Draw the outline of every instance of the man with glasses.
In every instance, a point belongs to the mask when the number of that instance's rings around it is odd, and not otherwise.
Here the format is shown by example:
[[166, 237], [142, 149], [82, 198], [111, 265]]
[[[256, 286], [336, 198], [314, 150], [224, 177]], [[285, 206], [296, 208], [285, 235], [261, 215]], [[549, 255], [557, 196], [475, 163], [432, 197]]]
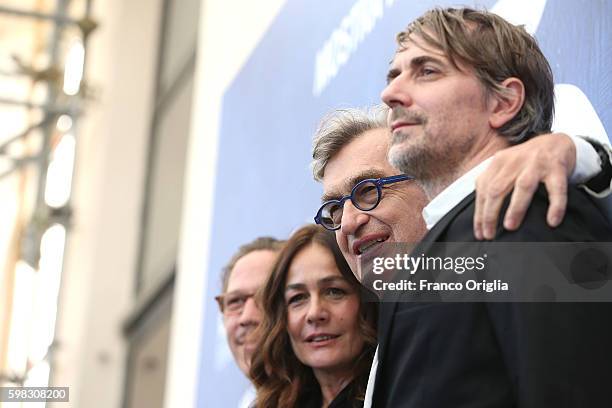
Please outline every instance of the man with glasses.
[[[222, 294], [216, 297], [221, 312], [229, 346], [236, 363], [247, 378], [256, 341], [251, 334], [260, 323], [261, 312], [254, 298], [255, 293], [264, 285], [276, 261], [277, 255], [285, 242], [269, 237], [259, 237], [251, 242], [241, 246], [222, 270]], [[254, 389], [250, 388], [243, 397], [239, 407], [248, 407], [255, 397]]]
[[[364, 276], [359, 276], [359, 263], [361, 258], [375, 252], [382, 243], [416, 243], [428, 232], [421, 212], [429, 201], [424, 192], [411, 177], [403, 174], [388, 163], [387, 156], [390, 134], [387, 124], [387, 108], [377, 107], [368, 110], [354, 109], [344, 109], [336, 111], [324, 118], [313, 139], [313, 153], [312, 169], [314, 178], [323, 184], [322, 204], [315, 216], [315, 222], [330, 230], [335, 230], [338, 243], [345, 257], [358, 279], [363, 280]], [[566, 135], [558, 134], [541, 135], [517, 147], [508, 148], [502, 160], [515, 160], [514, 155], [521, 154], [528, 145], [531, 150], [548, 152], [551, 158], [550, 163], [559, 161], [568, 165], [561, 174], [573, 174], [575, 161], [584, 165], [584, 158], [579, 156], [570, 161], [567, 156], [579, 153], [572, 149], [572, 143]], [[371, 403], [374, 379], [378, 362], [376, 355], [365, 400]], [[549, 167], [537, 177], [546, 178], [555, 168]], [[587, 172], [586, 179], [597, 175]], [[504, 165], [499, 159], [497, 164]], [[534, 180], [535, 185], [541, 180]], [[531, 163], [526, 162], [528, 168]]]
[[[339, 247], [353, 271], [357, 273], [360, 258], [384, 243], [418, 242], [426, 231], [420, 210], [427, 204], [427, 199], [421, 188], [413, 181], [400, 177], [375, 187], [372, 182], [358, 183], [368, 180], [397, 176], [399, 172], [389, 164], [386, 158], [388, 149], [389, 132], [386, 126], [384, 109], [375, 108], [368, 112], [355, 109], [341, 110], [323, 121], [313, 141], [313, 172], [315, 179], [323, 184], [323, 204], [314, 220], [328, 229], [335, 230]], [[363, 195], [378, 194], [379, 189], [383, 189], [384, 201], [367, 199]], [[353, 192], [354, 201], [342, 198]]]
[[[357, 109], [342, 109], [334, 112], [323, 119], [313, 139], [312, 168], [314, 178], [323, 184], [322, 204], [315, 216], [315, 222], [330, 230], [335, 230], [339, 245], [352, 270], [357, 273], [360, 258], [369, 251], [373, 251], [380, 243], [416, 243], [428, 232], [421, 212], [429, 201], [424, 192], [410, 176], [404, 175], [388, 163], [387, 156], [390, 134], [387, 124], [387, 107], [375, 107], [367, 110]], [[562, 134], [541, 135], [519, 146], [506, 149], [503, 157], [492, 162], [503, 168], [503, 162], [516, 160], [516, 155], [522, 155], [525, 149], [537, 152], [547, 152], [551, 166], [546, 168], [532, 180], [533, 186], [523, 186], [525, 191], [533, 191], [532, 187], [558, 169], [555, 163], [562, 163], [567, 167], [560, 170], [562, 174], [572, 174], [577, 171], [575, 167], [589, 168], [588, 158], [578, 155], [583, 151], [574, 149], [571, 139]], [[584, 171], [583, 180], [600, 175], [595, 170]], [[525, 167], [529, 168], [536, 155], [531, 155], [525, 162]], [[562, 192], [565, 186], [559, 186]]]

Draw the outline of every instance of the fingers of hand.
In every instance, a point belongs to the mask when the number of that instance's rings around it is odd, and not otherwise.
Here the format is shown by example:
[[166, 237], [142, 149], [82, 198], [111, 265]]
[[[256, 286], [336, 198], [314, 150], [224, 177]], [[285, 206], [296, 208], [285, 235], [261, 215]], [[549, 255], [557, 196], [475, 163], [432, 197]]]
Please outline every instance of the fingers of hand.
[[501, 181], [493, 185], [489, 186], [485, 193], [485, 200], [482, 212], [482, 231], [484, 239], [494, 239], [500, 212], [504, 199], [511, 190], [513, 179], [507, 179], [502, 183]]
[[476, 183], [477, 190], [476, 195], [476, 206], [474, 220], [474, 234], [477, 239], [492, 239], [494, 236], [500, 209], [503, 203], [505, 197], [511, 189], [514, 181], [514, 175], [505, 171], [499, 171], [493, 166], [492, 166], [479, 177]]
[[478, 180], [477, 182], [475, 207], [474, 222], [474, 235], [477, 240], [483, 240], [482, 229], [482, 215], [485, 199], [484, 195], [481, 190], [478, 186]]
[[517, 178], [514, 190], [512, 194], [510, 202], [504, 218], [504, 227], [508, 230], [516, 230], [521, 225], [531, 201], [540, 181], [540, 177], [536, 174], [532, 172], [526, 172]]
[[573, 142], [569, 141], [571, 145], [568, 150], [565, 142], [568, 137], [559, 139], [559, 135], [544, 135], [526, 143], [509, 148], [497, 153], [488, 168], [477, 180], [476, 205], [474, 220], [474, 234], [477, 239], [494, 239], [500, 209], [509, 191], [513, 190], [509, 206], [504, 218], [504, 227], [509, 230], [516, 230], [522, 223], [539, 183], [543, 181], [546, 185], [550, 202], [547, 215], [547, 223], [553, 227], [559, 225], [565, 213], [567, 202], [567, 176], [573, 170], [572, 154]]
[[544, 181], [548, 192], [549, 201], [549, 205], [547, 213], [547, 224], [552, 227], [557, 227], [564, 218], [567, 204], [567, 200], [568, 188], [567, 179], [564, 173], [565, 169], [563, 168], [559, 168]]

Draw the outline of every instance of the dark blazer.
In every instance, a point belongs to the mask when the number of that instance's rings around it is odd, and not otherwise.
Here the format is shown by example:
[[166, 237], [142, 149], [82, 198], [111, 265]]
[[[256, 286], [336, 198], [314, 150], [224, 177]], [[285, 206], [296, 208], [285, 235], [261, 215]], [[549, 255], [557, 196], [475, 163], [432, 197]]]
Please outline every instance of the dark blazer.
[[[355, 382], [351, 382], [340, 391], [333, 401], [331, 401], [327, 408], [359, 408], [363, 407], [363, 400], [360, 400], [353, 397], [353, 393], [355, 385]], [[296, 408], [321, 408], [323, 400], [321, 393], [320, 387], [317, 386], [316, 389], [310, 390], [309, 392], [305, 392], [303, 396], [298, 403]]]
[[[395, 302], [382, 304], [379, 328], [379, 362], [373, 400], [373, 407], [448, 408], [507, 407], [559, 408], [566, 407], [612, 407], [612, 303], [418, 303]], [[564, 222], [556, 230], [546, 226], [547, 197], [544, 189], [540, 187], [521, 227], [517, 232], [504, 231], [500, 226], [496, 241], [555, 242], [575, 241], [590, 242], [612, 242], [612, 228], [600, 209], [596, 207], [589, 196], [580, 190], [570, 188], [567, 212]], [[474, 193], [450, 211], [425, 237], [420, 248], [426, 250], [434, 242], [473, 242]]]

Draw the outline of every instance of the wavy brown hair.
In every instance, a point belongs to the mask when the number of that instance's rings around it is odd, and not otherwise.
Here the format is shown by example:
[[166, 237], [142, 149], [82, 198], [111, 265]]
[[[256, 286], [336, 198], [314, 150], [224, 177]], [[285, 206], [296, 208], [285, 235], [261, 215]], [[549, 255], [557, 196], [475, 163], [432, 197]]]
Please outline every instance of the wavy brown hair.
[[258, 295], [264, 316], [256, 334], [259, 340], [250, 369], [250, 376], [257, 389], [256, 406], [260, 408], [287, 407], [294, 407], [298, 405], [298, 401], [309, 398], [314, 392], [320, 392], [320, 388], [311, 368], [305, 365], [298, 360], [291, 346], [287, 328], [287, 309], [284, 295], [288, 272], [295, 255], [310, 244], [317, 244], [328, 249], [333, 255], [337, 267], [342, 275], [356, 290], [360, 297], [359, 327], [364, 339], [364, 348], [354, 362], [354, 376], [349, 395], [352, 401], [363, 400], [370, 366], [377, 342], [376, 335], [377, 302], [364, 302], [367, 295], [366, 291], [359, 283], [351, 271], [337, 245], [334, 234], [316, 225], [306, 225], [295, 232], [289, 239], [280, 253], [276, 264], [271, 275]]

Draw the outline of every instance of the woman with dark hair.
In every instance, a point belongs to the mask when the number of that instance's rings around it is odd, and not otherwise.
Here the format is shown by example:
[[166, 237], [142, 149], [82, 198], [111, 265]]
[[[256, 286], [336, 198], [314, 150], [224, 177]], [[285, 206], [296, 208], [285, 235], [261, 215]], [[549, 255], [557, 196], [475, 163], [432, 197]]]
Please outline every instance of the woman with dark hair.
[[376, 326], [377, 306], [375, 302], [365, 303], [364, 290], [354, 276], [339, 249], [333, 233], [315, 225], [307, 225], [296, 231], [289, 239], [279, 255], [274, 269], [260, 295], [260, 302], [264, 316], [258, 329], [259, 343], [252, 362], [250, 373], [257, 390], [256, 406], [264, 408], [281, 407], [362, 407], [370, 366], [376, 346]]

